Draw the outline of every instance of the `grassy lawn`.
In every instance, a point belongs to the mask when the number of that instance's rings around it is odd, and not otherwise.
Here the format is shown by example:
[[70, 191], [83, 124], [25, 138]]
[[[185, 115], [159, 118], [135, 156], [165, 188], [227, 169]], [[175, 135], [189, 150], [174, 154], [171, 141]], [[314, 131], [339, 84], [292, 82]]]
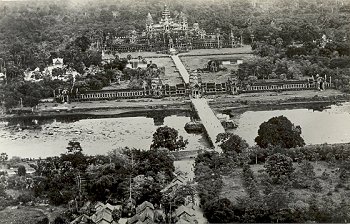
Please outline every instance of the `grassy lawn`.
[[243, 184], [242, 181], [241, 177], [242, 175], [242, 169], [237, 169], [229, 176], [222, 176], [222, 177], [224, 184], [223, 188], [222, 189], [221, 194], [220, 196], [224, 198], [225, 197], [234, 203], [234, 204], [237, 203], [237, 198], [239, 198], [247, 196], [247, 194], [242, 185]]
[[[331, 167], [325, 162], [310, 163], [314, 166], [314, 171], [316, 175], [316, 179], [320, 181], [322, 188], [322, 192], [316, 193], [310, 189], [299, 189], [293, 188], [289, 189], [289, 192], [292, 192], [296, 201], [300, 200], [305, 202], [309, 199], [312, 194], [316, 194], [317, 198], [321, 198], [326, 195], [331, 197], [338, 205], [341, 201], [342, 195], [347, 192], [346, 188], [336, 188], [336, 186], [339, 182], [339, 172], [337, 167]], [[243, 186], [242, 169], [238, 168], [228, 176], [222, 176], [224, 184], [220, 197], [230, 199], [234, 204], [237, 202], [237, 198], [247, 196], [247, 192], [245, 190]], [[262, 192], [261, 180], [262, 176], [265, 172], [263, 165], [251, 165], [251, 168], [257, 181], [257, 185], [260, 192]], [[329, 178], [325, 179], [320, 177], [325, 170], [329, 174]], [[295, 163], [292, 165], [297, 169], [299, 168], [299, 164]]]
[[[236, 55], [232, 54], [234, 55], [219, 55], [199, 56], [195, 56], [181, 57], [181, 60], [186, 68], [189, 70], [194, 70], [199, 68], [202, 69], [207, 66], [208, 61], [213, 60], [228, 60], [233, 61], [242, 60], [244, 61], [253, 56], [250, 54], [244, 54]], [[233, 64], [224, 66], [228, 68], [228, 71], [239, 68], [237, 64]]]
[[[251, 55], [247, 54], [243, 54], [241, 55], [222, 55], [200, 56], [195, 56], [181, 57], [181, 60], [188, 71], [192, 71], [198, 69], [202, 69], [206, 67], [208, 62], [209, 61], [214, 59], [217, 60], [229, 60], [234, 62], [238, 60], [243, 60], [243, 61], [251, 57]], [[224, 65], [224, 67], [228, 69], [226, 71], [212, 72], [207, 72], [201, 73], [201, 76], [202, 82], [226, 82], [230, 76], [231, 77], [232, 77], [231, 72], [231, 70], [237, 70], [238, 68], [238, 64], [230, 64], [228, 65]]]

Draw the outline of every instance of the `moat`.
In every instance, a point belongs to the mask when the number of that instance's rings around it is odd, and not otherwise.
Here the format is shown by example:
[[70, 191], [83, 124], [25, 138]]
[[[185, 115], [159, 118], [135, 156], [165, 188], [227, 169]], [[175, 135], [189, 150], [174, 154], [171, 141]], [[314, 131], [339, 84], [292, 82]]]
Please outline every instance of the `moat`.
[[[44, 118], [33, 120], [34, 119], [22, 118], [0, 123], [0, 138], [1, 152], [6, 152], [9, 156], [32, 157], [36, 158], [41, 157], [54, 156], [64, 152], [69, 140], [76, 140], [81, 142], [84, 152], [88, 154], [104, 154], [111, 150], [128, 146], [147, 150], [151, 143], [153, 134], [157, 128], [162, 125], [166, 125], [175, 128], [184, 138], [189, 140], [188, 150], [192, 150], [209, 148], [209, 144], [204, 134], [188, 134], [184, 129], [185, 124], [193, 119], [191, 112], [171, 113], [165, 111], [162, 115], [153, 115], [151, 116], [139, 114], [137, 115], [127, 114], [123, 116], [106, 116], [102, 118], [68, 116], [60, 118]], [[341, 143], [350, 142], [350, 131], [347, 130], [350, 125], [350, 103], [345, 103], [342, 105], [334, 105], [321, 111], [306, 109], [288, 109], [260, 110], [241, 112], [232, 118], [238, 123], [238, 129], [231, 131], [243, 138], [252, 146], [260, 124], [274, 116], [284, 115], [295, 124], [301, 126], [302, 130], [302, 135], [305, 140], [306, 144]], [[20, 126], [31, 124], [37, 122], [36, 129], [28, 129], [18, 130]]]

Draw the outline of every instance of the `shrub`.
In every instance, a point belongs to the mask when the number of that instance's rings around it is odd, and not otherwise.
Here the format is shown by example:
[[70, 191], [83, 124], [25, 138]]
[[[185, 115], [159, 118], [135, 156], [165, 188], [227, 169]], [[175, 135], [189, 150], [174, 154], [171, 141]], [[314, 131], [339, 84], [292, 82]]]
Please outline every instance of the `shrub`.
[[292, 160], [291, 158], [286, 156], [279, 153], [273, 155], [268, 157], [266, 162], [265, 165], [266, 171], [272, 179], [274, 184], [275, 183], [283, 183], [283, 178], [281, 177], [287, 177], [285, 178], [290, 179], [290, 177], [294, 170]]
[[301, 165], [299, 170], [295, 171], [293, 174], [293, 185], [297, 188], [307, 188], [311, 187], [314, 182], [315, 176], [314, 168], [311, 163], [307, 161], [303, 161]]
[[317, 193], [322, 192], [323, 189], [319, 180], [315, 180], [312, 185], [312, 190]]
[[26, 192], [26, 193], [21, 194], [17, 199], [17, 201], [21, 203], [26, 204], [29, 202], [34, 201], [35, 199], [34, 195], [31, 193]]
[[26, 170], [25, 166], [21, 165], [18, 167], [17, 175], [18, 174], [20, 176], [25, 176], [26, 174]]
[[260, 194], [259, 193], [256, 182], [253, 172], [248, 164], [245, 164], [243, 167], [243, 185], [245, 188], [250, 197], [256, 197]]
[[226, 198], [225, 198], [213, 201], [208, 201], [204, 207], [204, 211], [205, 215], [209, 222], [214, 223], [227, 223], [234, 222], [235, 218], [233, 209], [234, 209], [232, 202]]

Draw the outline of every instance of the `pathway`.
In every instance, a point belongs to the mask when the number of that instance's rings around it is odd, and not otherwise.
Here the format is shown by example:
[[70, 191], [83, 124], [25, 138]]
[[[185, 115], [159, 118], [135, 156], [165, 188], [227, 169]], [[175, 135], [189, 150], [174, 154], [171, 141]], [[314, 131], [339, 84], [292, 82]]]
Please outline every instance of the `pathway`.
[[213, 145], [216, 151], [221, 153], [222, 149], [220, 148], [218, 143], [216, 143], [216, 136], [221, 133], [222, 133], [226, 132], [221, 123], [212, 110], [209, 106], [206, 99], [205, 98], [201, 98], [199, 99], [191, 99], [191, 101], [207, 133], [209, 139]]
[[[194, 181], [195, 174], [194, 173], [194, 168], [195, 160], [194, 158], [190, 158], [188, 159], [184, 159], [180, 161], [175, 161], [174, 164], [175, 168], [182, 171], [185, 175], [186, 180], [187, 182], [191, 182], [194, 187], [196, 188], [197, 183], [195, 182]], [[204, 216], [202, 209], [199, 207], [200, 203], [200, 199], [198, 194], [196, 193], [195, 192], [194, 201], [194, 205], [192, 206], [193, 212], [195, 216], [195, 220], [200, 224], [204, 224], [208, 223], [205, 217]]]
[[180, 59], [177, 55], [172, 55], [171, 57], [177, 68], [179, 72], [182, 77], [182, 78], [185, 83], [185, 84], [189, 84], [189, 74], [183, 64]]

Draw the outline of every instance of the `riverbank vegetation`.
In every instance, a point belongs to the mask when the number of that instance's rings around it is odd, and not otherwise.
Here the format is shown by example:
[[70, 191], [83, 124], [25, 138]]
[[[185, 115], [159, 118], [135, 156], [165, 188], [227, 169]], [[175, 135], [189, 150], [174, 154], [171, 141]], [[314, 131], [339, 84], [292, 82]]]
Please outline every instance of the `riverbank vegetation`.
[[[146, 151], [126, 148], [114, 150], [105, 155], [90, 156], [85, 154], [79, 142], [70, 141], [65, 152], [58, 156], [50, 157], [33, 161], [9, 160], [5, 153], [1, 154], [1, 165], [7, 166], [9, 172], [16, 166], [16, 172], [10, 175], [6, 172], [0, 173], [0, 210], [5, 209], [9, 206], [29, 206], [29, 210], [37, 208], [41, 204], [49, 204], [55, 210], [62, 207], [66, 209], [59, 209], [62, 214], [55, 214], [61, 219], [70, 221], [80, 214], [76, 208], [80, 208], [87, 202], [103, 202], [121, 206], [119, 217], [129, 217], [135, 214], [135, 207], [146, 201], [152, 203], [156, 208], [160, 208], [162, 203], [165, 209], [165, 215], [170, 217], [170, 213], [186, 202], [186, 197], [194, 197], [194, 191], [192, 185], [186, 185], [175, 194], [170, 188], [162, 192], [175, 177], [174, 157], [169, 150], [184, 148], [186, 143], [179, 145], [178, 138], [187, 143], [173, 128], [165, 127], [167, 131], [162, 127], [156, 131], [153, 143], [162, 142], [159, 137], [159, 133], [172, 133], [177, 141], [169, 141], [165, 144], [152, 145], [151, 149]], [[12, 217], [10, 213], [4, 210], [8, 217]], [[133, 202], [130, 208], [129, 201]], [[26, 168], [31, 171], [27, 173]], [[51, 213], [47, 211], [43, 213]]]
[[[306, 222], [310, 221], [321, 222], [346, 222], [349, 218], [350, 205], [348, 201], [350, 195], [349, 190], [348, 171], [350, 144], [312, 145], [290, 148], [283, 144], [269, 145], [264, 149], [257, 146], [235, 149], [245, 144], [231, 144], [232, 150], [225, 150], [220, 154], [216, 152], [206, 152], [196, 157], [195, 172], [199, 195], [201, 199], [201, 206], [208, 221], [216, 223], [241, 222]], [[236, 135], [231, 140], [240, 138]], [[222, 147], [228, 147], [225, 143]]]

